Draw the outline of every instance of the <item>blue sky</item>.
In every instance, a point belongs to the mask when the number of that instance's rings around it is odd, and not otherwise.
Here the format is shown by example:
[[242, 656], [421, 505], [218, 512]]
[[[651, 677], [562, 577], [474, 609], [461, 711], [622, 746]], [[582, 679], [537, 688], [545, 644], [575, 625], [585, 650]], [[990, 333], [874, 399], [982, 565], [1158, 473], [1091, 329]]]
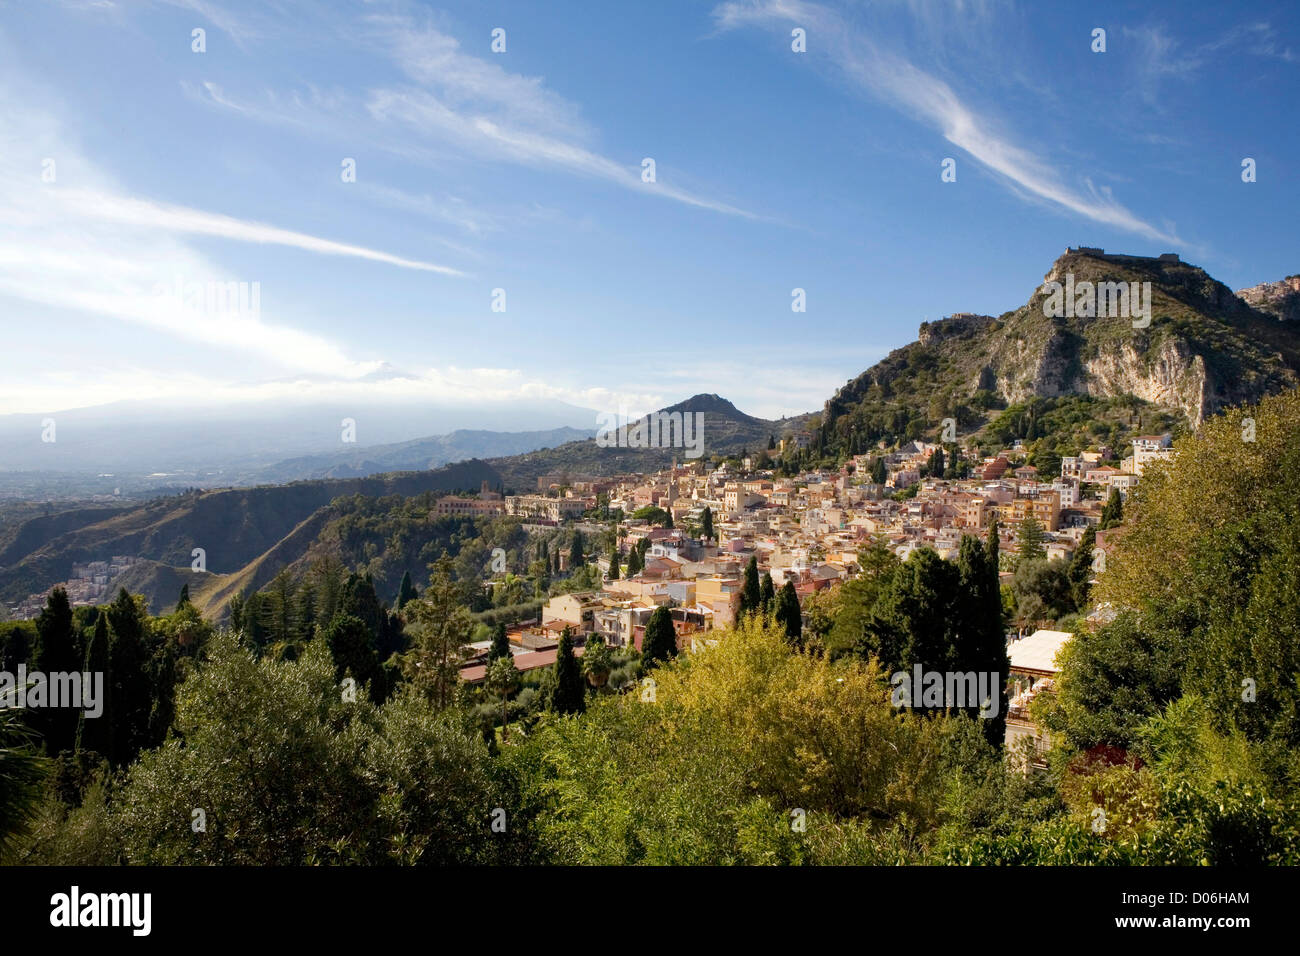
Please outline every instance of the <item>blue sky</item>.
[[[0, 312], [6, 349], [0, 413], [43, 413], [123, 399], [224, 404], [386, 400], [448, 407], [561, 400], [592, 409], [642, 408], [716, 391], [751, 413], [772, 417], [816, 409], [838, 386], [914, 336], [919, 322], [957, 311], [1000, 312], [1023, 303], [1067, 244], [1148, 254], [1174, 250], [1236, 289], [1297, 272], [1299, 17], [1291, 4], [1089, 4], [898, 2], [419, 3], [415, 2], [0, 2]], [[180, 281], [259, 283], [259, 312], [218, 315], [160, 294]], [[793, 288], [806, 289], [807, 313], [790, 311]], [[1257, 182], [1241, 182], [1242, 158], [1256, 160]], [[943, 159], [955, 159], [957, 182], [941, 182]], [[1095, 27], [1106, 29], [1106, 52], [1090, 51]], [[807, 53], [792, 51], [792, 29], [805, 30]], [[655, 183], [641, 181], [644, 158], [655, 159]], [[493, 29], [505, 30], [505, 53], [491, 51]], [[493, 289], [505, 289], [505, 312], [491, 311]], [[356, 160], [356, 182], [342, 181], [344, 159]], [[206, 52], [193, 52], [192, 30], [205, 30]]]

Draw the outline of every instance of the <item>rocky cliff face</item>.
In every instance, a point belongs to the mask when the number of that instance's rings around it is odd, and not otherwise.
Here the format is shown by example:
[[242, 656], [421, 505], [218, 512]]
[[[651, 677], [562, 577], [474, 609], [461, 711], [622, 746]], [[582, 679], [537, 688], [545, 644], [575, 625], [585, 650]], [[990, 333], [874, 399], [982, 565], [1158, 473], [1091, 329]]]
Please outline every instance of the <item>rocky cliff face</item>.
[[1104, 397], [1131, 395], [1160, 406], [1176, 408], [1191, 422], [1199, 423], [1209, 408], [1206, 365], [1202, 357], [1192, 353], [1186, 341], [1168, 340], [1142, 354], [1132, 345], [1125, 345], [1102, 352], [1085, 363], [1086, 377], [1078, 391], [1085, 394]]
[[[900, 349], [841, 389], [826, 407], [832, 419], [863, 402], [907, 404], [921, 412], [939, 405], [966, 402], [983, 390], [1010, 404], [1040, 397], [1082, 395], [1103, 398], [1132, 396], [1178, 413], [1193, 426], [1223, 406], [1254, 401], [1268, 393], [1300, 384], [1300, 329], [1258, 309], [1197, 267], [1171, 256], [1159, 259], [1105, 254], [1095, 250], [1071, 250], [1057, 259], [1025, 306], [997, 317], [965, 313], [921, 326], [917, 342]], [[1150, 322], [1143, 327], [1141, 309], [1130, 304], [1129, 312], [1109, 315], [1099, 304], [1089, 311], [1086, 296], [1070, 314], [1047, 308], [1052, 281], [1079, 293], [1100, 283], [1126, 283], [1128, 289], [1150, 290]], [[1274, 289], [1270, 302], [1289, 301]]]

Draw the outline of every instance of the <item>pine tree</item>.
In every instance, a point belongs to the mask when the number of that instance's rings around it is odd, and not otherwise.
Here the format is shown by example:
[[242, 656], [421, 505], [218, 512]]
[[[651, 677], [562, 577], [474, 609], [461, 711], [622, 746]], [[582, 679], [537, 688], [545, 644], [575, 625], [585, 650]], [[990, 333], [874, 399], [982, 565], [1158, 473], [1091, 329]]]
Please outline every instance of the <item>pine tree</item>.
[[1046, 550], [1044, 544], [1044, 530], [1042, 524], [1032, 515], [1027, 515], [1020, 523], [1017, 536], [1019, 555], [1017, 565], [1022, 565], [1028, 562], [1046, 559]]
[[339, 562], [332, 557], [326, 557], [312, 566], [312, 575], [317, 593], [317, 622], [329, 622], [339, 610], [344, 584], [343, 569]]
[[304, 582], [298, 593], [298, 602], [295, 616], [298, 629], [297, 640], [302, 643], [306, 643], [314, 637], [318, 617], [316, 599], [316, 589], [308, 582]]
[[292, 642], [298, 633], [296, 586], [286, 568], [279, 572], [267, 587], [264, 595], [269, 611], [269, 621], [270, 639], [272, 643]]
[[552, 705], [555, 711], [561, 714], [572, 714], [581, 713], [585, 708], [585, 688], [580, 666], [573, 649], [570, 628], [564, 627], [559, 642], [555, 667], [555, 686], [552, 699]]
[[774, 621], [783, 627], [787, 641], [795, 647], [802, 647], [802, 614], [798, 596], [792, 580], [786, 580], [775, 601]]
[[642, 644], [643, 663], [649, 666], [668, 661], [677, 654], [676, 634], [669, 609], [663, 606], [655, 608], [647, 622]]
[[454, 690], [459, 681], [459, 669], [473, 624], [468, 609], [461, 603], [458, 589], [452, 577], [453, 561], [445, 553], [432, 567], [429, 584], [421, 598], [408, 604], [406, 612], [412, 647], [400, 656], [402, 673], [409, 680], [415, 682], [440, 710], [452, 704]]

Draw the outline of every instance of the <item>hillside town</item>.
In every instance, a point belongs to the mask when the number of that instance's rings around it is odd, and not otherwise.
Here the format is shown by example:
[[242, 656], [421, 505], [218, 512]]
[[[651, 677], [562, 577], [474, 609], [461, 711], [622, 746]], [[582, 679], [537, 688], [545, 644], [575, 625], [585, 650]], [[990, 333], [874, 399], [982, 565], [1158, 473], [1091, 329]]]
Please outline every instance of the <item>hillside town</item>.
[[[802, 605], [815, 593], [832, 588], [858, 574], [859, 549], [877, 538], [903, 560], [920, 548], [932, 548], [942, 557], [955, 559], [963, 534], [985, 535], [996, 521], [1005, 579], [1012, 577], [1021, 523], [1032, 517], [1041, 527], [1046, 558], [1070, 561], [1089, 527], [1095, 530], [1093, 570], [1104, 570], [1109, 531], [1098, 531], [1106, 501], [1114, 491], [1123, 501], [1151, 464], [1173, 457], [1170, 434], [1138, 436], [1117, 468], [1114, 449], [1104, 447], [1061, 459], [1060, 475], [1041, 476], [1025, 460], [1019, 441], [991, 457], [965, 457], [935, 469], [936, 457], [955, 447], [915, 440], [892, 452], [855, 456], [837, 470], [816, 470], [781, 479], [745, 458], [738, 469], [725, 463], [710, 469], [694, 462], [653, 473], [607, 477], [542, 475], [536, 493], [504, 496], [483, 488], [477, 497], [445, 496], [437, 504], [437, 514], [514, 515], [539, 528], [570, 522], [585, 535], [598, 536], [608, 527], [582, 518], [601, 506], [621, 515], [616, 532], [620, 554], [644, 549], [644, 566], [633, 573], [614, 573], [607, 555], [597, 558], [603, 582], [600, 589], [552, 596], [536, 619], [513, 625], [507, 633], [521, 671], [551, 665], [560, 634], [567, 628], [579, 644], [597, 634], [611, 647], [641, 647], [647, 621], [657, 606], [669, 607], [680, 648], [704, 639], [705, 632], [735, 624], [746, 567], [752, 557], [778, 590], [791, 581]], [[485, 677], [485, 643], [461, 673], [472, 684]], [[964, 478], [932, 477], [933, 470], [966, 473]], [[567, 555], [560, 554], [560, 571], [567, 570]]]
[[35, 619], [46, 605], [47, 596], [56, 586], [64, 589], [72, 606], [95, 606], [110, 599], [113, 582], [137, 563], [137, 557], [130, 555], [113, 555], [109, 559], [91, 561], [84, 564], [74, 564], [69, 578], [42, 592], [30, 594], [22, 600], [5, 608], [10, 620]]

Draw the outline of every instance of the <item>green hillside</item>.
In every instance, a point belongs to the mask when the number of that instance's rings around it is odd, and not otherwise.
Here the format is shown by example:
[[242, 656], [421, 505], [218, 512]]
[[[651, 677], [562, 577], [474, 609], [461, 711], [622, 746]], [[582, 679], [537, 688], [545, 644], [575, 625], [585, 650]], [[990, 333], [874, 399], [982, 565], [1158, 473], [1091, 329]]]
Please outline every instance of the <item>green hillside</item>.
[[[15, 539], [34, 545], [23, 557], [0, 570], [0, 600], [15, 600], [69, 577], [73, 565], [124, 554], [176, 568], [190, 569], [195, 548], [203, 548], [207, 571], [219, 574], [235, 574], [262, 555], [313, 514], [340, 496], [418, 495], [424, 492], [478, 489], [484, 480], [494, 486], [502, 480], [496, 471], [481, 461], [468, 461], [425, 472], [411, 472], [357, 479], [309, 481], [280, 486], [202, 491], [163, 498], [83, 524], [80, 516], [66, 532], [59, 521], [33, 519], [17, 531]], [[175, 599], [170, 591], [160, 595], [144, 592], [150, 601]]]

